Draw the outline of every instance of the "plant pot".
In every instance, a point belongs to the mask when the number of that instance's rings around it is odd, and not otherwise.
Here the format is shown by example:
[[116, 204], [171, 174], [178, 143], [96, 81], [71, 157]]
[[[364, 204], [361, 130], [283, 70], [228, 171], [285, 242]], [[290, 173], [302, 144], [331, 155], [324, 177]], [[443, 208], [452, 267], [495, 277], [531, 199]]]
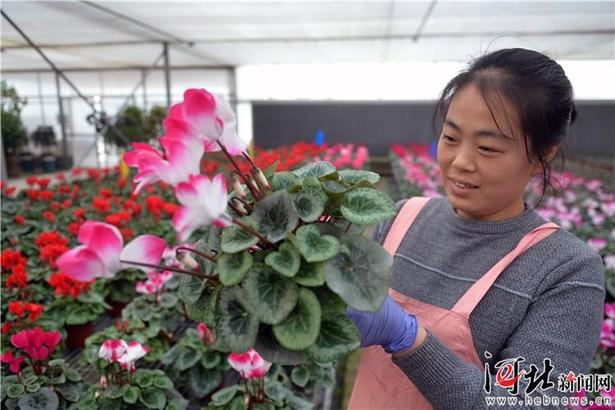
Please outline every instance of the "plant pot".
[[83, 348], [85, 344], [85, 340], [94, 332], [94, 327], [92, 322], [88, 322], [88, 323], [76, 325], [66, 325], [65, 327], [67, 334], [66, 347], [72, 349]]
[[17, 177], [20, 175], [20, 166], [18, 156], [15, 154], [7, 154], [5, 155], [7, 175], [12, 178]]
[[109, 305], [112, 307], [108, 310], [107, 308], [107, 313], [110, 317], [115, 318], [120, 317], [123, 309], [127, 304], [126, 302], [120, 302], [112, 300], [108, 300], [104, 301]]
[[42, 159], [42, 166], [43, 172], [48, 173], [55, 172], [56, 170], [56, 160], [55, 156], [51, 156], [49, 155], [47, 156], [43, 156]]
[[25, 173], [33, 173], [34, 171], [34, 156], [29, 153], [25, 153], [20, 155], [19, 160], [21, 168], [21, 170]]

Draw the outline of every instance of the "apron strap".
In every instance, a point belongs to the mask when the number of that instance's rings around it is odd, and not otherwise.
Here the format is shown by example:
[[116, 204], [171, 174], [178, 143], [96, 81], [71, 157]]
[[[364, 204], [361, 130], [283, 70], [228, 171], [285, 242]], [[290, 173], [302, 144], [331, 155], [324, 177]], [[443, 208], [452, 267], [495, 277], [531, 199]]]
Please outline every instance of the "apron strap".
[[384, 241], [383, 246], [392, 256], [394, 256], [407, 232], [417, 216], [430, 198], [426, 197], [412, 197], [403, 205], [390, 228], [388, 233]]
[[469, 315], [481, 300], [499, 276], [513, 261], [516, 257], [535, 244], [546, 238], [557, 230], [559, 226], [552, 222], [548, 222], [531, 231], [525, 235], [514, 249], [499, 261], [475, 283], [470, 288], [459, 300], [451, 310], [456, 312]]

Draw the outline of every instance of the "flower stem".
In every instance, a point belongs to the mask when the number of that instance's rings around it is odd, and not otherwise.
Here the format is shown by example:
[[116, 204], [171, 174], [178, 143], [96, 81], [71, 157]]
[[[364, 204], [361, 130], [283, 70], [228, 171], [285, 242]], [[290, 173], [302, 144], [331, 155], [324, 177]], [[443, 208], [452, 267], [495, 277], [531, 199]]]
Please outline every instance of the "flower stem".
[[166, 270], [174, 272], [188, 275], [202, 279], [211, 280], [217, 281], [217, 277], [209, 276], [198, 273], [172, 267], [167, 267], [150, 264], [139, 262], [132, 261], [120, 260], [120, 262], [132, 265], [151, 268], [162, 271], [162, 270]]
[[245, 176], [242, 173], [238, 165], [235, 161], [233, 157], [228, 151], [224, 145], [219, 141], [216, 141], [221, 150], [222, 150], [229, 160], [237, 172], [244, 182], [246, 186], [250, 189], [254, 198], [257, 198], [257, 195], [253, 191]]
[[273, 246], [273, 244], [269, 242], [266, 238], [249, 226], [240, 221], [236, 219], [231, 217], [232, 218], [232, 222], [239, 226], [251, 234], [256, 237], [262, 242], [268, 245]]
[[191, 252], [208, 260], [214, 263], [217, 263], [217, 259], [214, 257], [204, 253], [197, 250], [186, 247], [178, 247], [177, 246], [176, 251], [180, 251], [180, 250], [184, 251]]

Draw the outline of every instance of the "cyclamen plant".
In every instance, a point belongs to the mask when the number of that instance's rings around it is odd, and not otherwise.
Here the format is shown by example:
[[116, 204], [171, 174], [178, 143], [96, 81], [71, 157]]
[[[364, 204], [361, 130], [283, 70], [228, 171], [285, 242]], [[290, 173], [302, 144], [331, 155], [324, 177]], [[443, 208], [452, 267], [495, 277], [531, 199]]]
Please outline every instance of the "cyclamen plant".
[[3, 408], [12, 409], [43, 408], [66, 408], [71, 404], [77, 402], [83, 394], [83, 384], [80, 374], [65, 363], [63, 359], [50, 359], [60, 341], [61, 335], [56, 331], [44, 331], [38, 327], [31, 329], [24, 329], [10, 337], [10, 341], [13, 348], [4, 352], [1, 356], [1, 362], [7, 364], [12, 375], [4, 377], [2, 383], [2, 402]]
[[[130, 265], [150, 270], [165, 270], [182, 273], [178, 293], [192, 319], [204, 322], [214, 330], [217, 350], [242, 353], [253, 347], [269, 362], [295, 364], [311, 360], [322, 362], [334, 361], [360, 345], [357, 328], [345, 314], [346, 307], [375, 312], [386, 298], [392, 258], [378, 243], [361, 235], [367, 226], [395, 216], [395, 204], [389, 196], [375, 188], [380, 176], [370, 171], [338, 170], [329, 162], [319, 161], [293, 171], [277, 172], [275, 163], [263, 171], [256, 166], [235, 130], [235, 116], [226, 102], [202, 89], [188, 89], [184, 95], [184, 102], [172, 106], [164, 123], [165, 135], [158, 139], [163, 152], [146, 144], [136, 143], [124, 158], [127, 165], [139, 169], [134, 179], [137, 193], [152, 182], [162, 181], [175, 187], [175, 195], [181, 205], [174, 214], [173, 225], [180, 241], [197, 240], [196, 249], [180, 246], [175, 248], [185, 259], [189, 254], [198, 264], [181, 268], [158, 265], [167, 246], [165, 241], [152, 235], [140, 235], [124, 248], [120, 236], [109, 225], [89, 221], [82, 226], [78, 239], [83, 245], [68, 252], [58, 259], [58, 266], [66, 273], [87, 280], [99, 276], [108, 277]], [[234, 168], [231, 195], [222, 173], [210, 178], [199, 174], [203, 153], [222, 151]], [[239, 161], [248, 161], [250, 173], [242, 173]]]
[[136, 369], [136, 362], [148, 353], [149, 348], [136, 341], [126, 341], [122, 339], [107, 339], [101, 345], [98, 352], [99, 360], [95, 363], [101, 374], [99, 384], [91, 387], [84, 398], [78, 403], [77, 408], [82, 410], [103, 408], [116, 409], [185, 409], [188, 402], [174, 389], [172, 381], [160, 370]]

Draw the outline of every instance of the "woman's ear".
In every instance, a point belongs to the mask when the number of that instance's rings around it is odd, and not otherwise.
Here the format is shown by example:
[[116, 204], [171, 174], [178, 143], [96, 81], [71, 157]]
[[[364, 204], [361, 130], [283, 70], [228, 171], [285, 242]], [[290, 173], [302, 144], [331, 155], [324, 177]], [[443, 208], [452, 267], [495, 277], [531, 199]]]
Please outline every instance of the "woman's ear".
[[[560, 147], [560, 144], [557, 144], [552, 147], [549, 150], [545, 156], [545, 162], [548, 163], [552, 161], [555, 157], [559, 151]], [[542, 166], [539, 161], [535, 161], [535, 162], [532, 166], [532, 171], [531, 175], [534, 176], [541, 175], [543, 171]]]

